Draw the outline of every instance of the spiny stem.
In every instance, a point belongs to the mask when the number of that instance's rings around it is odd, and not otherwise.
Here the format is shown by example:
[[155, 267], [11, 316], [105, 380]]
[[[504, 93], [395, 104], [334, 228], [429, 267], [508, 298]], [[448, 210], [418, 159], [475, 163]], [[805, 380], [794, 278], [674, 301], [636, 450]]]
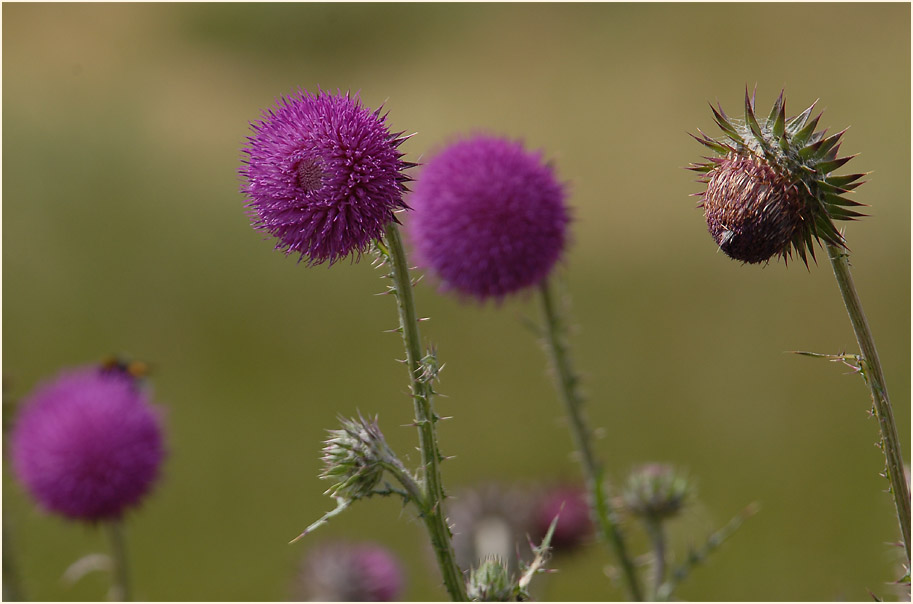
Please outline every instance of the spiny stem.
[[122, 520], [112, 520], [105, 523], [111, 545], [111, 552], [113, 581], [109, 598], [114, 601], [132, 601], [128, 569], [128, 561]]
[[850, 318], [860, 349], [873, 400], [875, 415], [878, 421], [881, 435], [881, 447], [885, 456], [887, 476], [889, 481], [900, 525], [908, 566], [911, 558], [910, 540], [911, 534], [911, 504], [910, 495], [905, 476], [900, 443], [883, 372], [872, 335], [852, 278], [846, 250], [828, 243], [827, 248], [837, 282]]
[[759, 507], [756, 503], [752, 503], [743, 510], [723, 527], [710, 535], [704, 544], [698, 549], [690, 551], [684, 563], [673, 570], [670, 575], [669, 579], [660, 586], [655, 595], [656, 601], [664, 602], [670, 600], [674, 591], [680, 583], [686, 579], [694, 568], [701, 564], [727, 540], [731, 537], [746, 520], [757, 512]]
[[618, 559], [631, 597], [636, 601], [642, 601], [643, 597], [634, 565], [627, 553], [625, 543], [613, 511], [608, 502], [604, 486], [603, 471], [592, 450], [590, 432], [583, 416], [583, 398], [578, 388], [578, 379], [572, 370], [566, 340], [566, 327], [558, 312], [548, 279], [540, 284], [540, 297], [545, 325], [544, 334], [551, 363], [556, 375], [558, 390], [568, 418], [571, 432], [587, 484], [591, 513], [603, 541], [611, 547]]
[[655, 600], [660, 588], [664, 582], [666, 570], [666, 544], [664, 528], [662, 519], [650, 517], [645, 520], [646, 527], [653, 549], [653, 568], [652, 599]]
[[412, 285], [398, 224], [391, 222], [385, 228], [385, 239], [395, 290], [405, 350], [423, 465], [423, 483], [424, 489], [422, 517], [426, 525], [448, 593], [453, 601], [468, 601], [463, 574], [456, 562], [449, 528], [446, 523], [443, 508], [444, 497], [439, 464], [441, 457], [438, 447], [435, 425], [436, 417], [432, 408], [432, 388], [429, 380], [420, 379], [423, 373], [421, 363], [421, 341], [414, 301]]

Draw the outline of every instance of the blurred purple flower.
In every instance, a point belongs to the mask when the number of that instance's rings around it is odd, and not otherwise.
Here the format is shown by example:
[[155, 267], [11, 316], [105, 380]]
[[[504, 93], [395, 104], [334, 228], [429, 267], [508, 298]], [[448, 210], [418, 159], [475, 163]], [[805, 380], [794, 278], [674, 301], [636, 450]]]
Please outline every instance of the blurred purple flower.
[[498, 299], [544, 280], [565, 248], [569, 218], [563, 186], [557, 181], [552, 167], [543, 163], [540, 152], [526, 152], [521, 143], [488, 136], [479, 136], [450, 145], [425, 165], [409, 201], [413, 209], [408, 226], [419, 264], [431, 268], [441, 280], [444, 289], [453, 289], [483, 301], [490, 298]]
[[337, 542], [323, 545], [312, 550], [303, 562], [299, 588], [303, 596], [312, 601], [397, 601], [403, 589], [403, 575], [400, 564], [394, 554], [384, 547], [369, 542], [355, 543]]
[[240, 172], [246, 182], [242, 185], [253, 225], [279, 239], [276, 248], [297, 253], [310, 264], [332, 263], [352, 253], [361, 254], [394, 218], [393, 211], [405, 208], [402, 197], [408, 177], [402, 172], [413, 165], [401, 159], [403, 154], [396, 149], [407, 137], [389, 131], [379, 109], [373, 112], [363, 106], [357, 96], [327, 93], [319, 90], [316, 95], [299, 89], [297, 94], [280, 98], [275, 107], [263, 113], [263, 120], [250, 124], [253, 132], [242, 151], [245, 155]]
[[89, 521], [116, 519], [129, 507], [136, 505], [148, 493], [157, 477], [164, 454], [163, 436], [159, 417], [132, 375], [115, 369], [94, 366], [61, 372], [53, 381], [41, 384], [24, 402], [11, 436], [11, 453], [14, 473], [43, 508], [70, 518]]
[[535, 540], [541, 540], [545, 535], [553, 519], [560, 514], [551, 543], [557, 552], [571, 551], [581, 545], [592, 533], [593, 527], [585, 491], [581, 487], [562, 485], [547, 490], [540, 495], [536, 516]]

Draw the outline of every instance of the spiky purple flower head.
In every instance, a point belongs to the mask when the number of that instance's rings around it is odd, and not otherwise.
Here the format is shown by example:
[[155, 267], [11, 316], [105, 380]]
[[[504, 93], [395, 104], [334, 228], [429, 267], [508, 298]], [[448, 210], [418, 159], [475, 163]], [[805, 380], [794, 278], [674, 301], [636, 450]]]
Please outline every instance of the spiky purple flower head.
[[253, 132], [242, 151], [245, 155], [240, 172], [245, 181], [241, 190], [247, 197], [253, 225], [277, 238], [277, 249], [297, 253], [310, 264], [332, 263], [352, 253], [360, 255], [394, 218], [393, 211], [405, 208], [402, 197], [408, 177], [403, 172], [414, 164], [404, 161], [398, 147], [407, 137], [389, 131], [380, 109], [372, 111], [363, 106], [357, 96], [338, 93], [334, 95], [320, 90], [315, 95], [299, 89], [297, 94], [281, 97], [274, 108], [264, 112], [263, 119], [251, 124]]
[[18, 478], [43, 508], [73, 519], [95, 521], [119, 518], [126, 509], [139, 503], [149, 491], [158, 476], [164, 453], [163, 437], [160, 419], [134, 376], [115, 367], [92, 366], [62, 372], [54, 379], [41, 385], [24, 401], [11, 436], [11, 452], [13, 469]]
[[369, 542], [352, 543], [334, 542], [316, 548], [305, 558], [299, 579], [301, 595], [312, 601], [397, 601], [403, 589], [403, 575], [399, 561], [393, 553], [385, 547]]
[[558, 181], [552, 168], [544, 162], [540, 152], [527, 152], [521, 143], [489, 136], [477, 136], [448, 146], [424, 166], [409, 202], [413, 209], [408, 226], [419, 264], [428, 267], [440, 278], [445, 289], [452, 289], [480, 300], [499, 299], [544, 280], [564, 250], [569, 219], [564, 188]]

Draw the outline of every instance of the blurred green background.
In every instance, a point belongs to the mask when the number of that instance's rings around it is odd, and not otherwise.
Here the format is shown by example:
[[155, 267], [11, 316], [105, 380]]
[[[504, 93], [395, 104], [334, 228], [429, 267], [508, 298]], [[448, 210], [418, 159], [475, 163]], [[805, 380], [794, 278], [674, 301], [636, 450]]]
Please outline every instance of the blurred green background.
[[[638, 462], [674, 461], [698, 479], [700, 503], [674, 524], [671, 543], [679, 555], [754, 500], [763, 507], [678, 593], [687, 600], [857, 600], [890, 593], [899, 551], [884, 545], [898, 537], [869, 406], [868, 388], [844, 366], [789, 354], [789, 350], [856, 351], [854, 336], [823, 252], [817, 266], [742, 266], [718, 253], [692, 197], [701, 187], [684, 167], [703, 153], [687, 132], [716, 133], [708, 100], [738, 116], [746, 84], [757, 89], [763, 112], [785, 86], [791, 115], [818, 99], [831, 132], [852, 125], [842, 151], [861, 154], [846, 170], [874, 172], [855, 197], [870, 205], [870, 217], [847, 227], [856, 281], [882, 356], [904, 445], [910, 444], [910, 8], [909, 4], [3, 4], [3, 370], [6, 398], [19, 398], [62, 367], [93, 362], [117, 351], [154, 363], [154, 397], [167, 411], [170, 457], [156, 492], [128, 523], [137, 598], [155, 600], [289, 600], [297, 564], [311, 546], [336, 538], [380, 540], [405, 559], [409, 600], [445, 599], [427, 555], [422, 524], [392, 500], [362, 502], [301, 543], [286, 542], [332, 505], [318, 479], [320, 442], [338, 414], [377, 413], [391, 446], [416, 464], [411, 414], [398, 336], [382, 333], [396, 323], [393, 300], [371, 296], [383, 286], [368, 262], [310, 269], [283, 255], [249, 225], [239, 188], [240, 147], [261, 110], [295, 87], [358, 90], [368, 106], [386, 104], [392, 129], [419, 133], [402, 148], [416, 162], [459, 134], [483, 130], [519, 138], [546, 152], [571, 190], [573, 241], [560, 272], [572, 296], [574, 356], [585, 377], [591, 422], [603, 430], [597, 449], [616, 484]], [[416, 290], [425, 333], [445, 363], [438, 410], [455, 418], [441, 426], [445, 484], [452, 490], [489, 480], [532, 484], [578, 473], [540, 348], [521, 320], [539, 315], [534, 297], [481, 307], [438, 295], [430, 278]], [[28, 598], [43, 600], [102, 599], [108, 580], [97, 574], [69, 588], [59, 580], [66, 566], [84, 554], [107, 549], [99, 531], [39, 513], [6, 467], [3, 480], [4, 516]], [[602, 573], [610, 558], [597, 544], [578, 556], [554, 559], [560, 572], [544, 579], [544, 599], [605, 600], [624, 596]], [[631, 527], [631, 546], [645, 552], [643, 534]]]

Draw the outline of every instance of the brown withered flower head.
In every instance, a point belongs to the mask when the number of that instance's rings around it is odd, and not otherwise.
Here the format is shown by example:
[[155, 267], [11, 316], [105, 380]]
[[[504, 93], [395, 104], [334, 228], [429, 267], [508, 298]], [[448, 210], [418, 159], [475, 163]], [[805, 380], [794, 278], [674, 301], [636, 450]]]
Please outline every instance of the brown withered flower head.
[[784, 93], [780, 93], [767, 119], [756, 117], [754, 94], [750, 97], [746, 88], [744, 121], [728, 117], [720, 106], [711, 109], [715, 119], [725, 136], [717, 141], [699, 130], [700, 136], [691, 136], [717, 154], [687, 168], [702, 174], [699, 181], [707, 183], [706, 191], [698, 193], [710, 233], [722, 251], [732, 258], [745, 263], [762, 263], [777, 255], [788, 261], [794, 252], [808, 266], [807, 253], [814, 259], [814, 241], [846, 248], [844, 238], [834, 225], [834, 220], [852, 220], [863, 215], [849, 208], [865, 205], [843, 196], [861, 184], [864, 174], [837, 176], [832, 173], [854, 157], [837, 157], [841, 139], [846, 130], [827, 136], [826, 130], [815, 132], [821, 114], [810, 120], [815, 103], [796, 117], [786, 119]]

